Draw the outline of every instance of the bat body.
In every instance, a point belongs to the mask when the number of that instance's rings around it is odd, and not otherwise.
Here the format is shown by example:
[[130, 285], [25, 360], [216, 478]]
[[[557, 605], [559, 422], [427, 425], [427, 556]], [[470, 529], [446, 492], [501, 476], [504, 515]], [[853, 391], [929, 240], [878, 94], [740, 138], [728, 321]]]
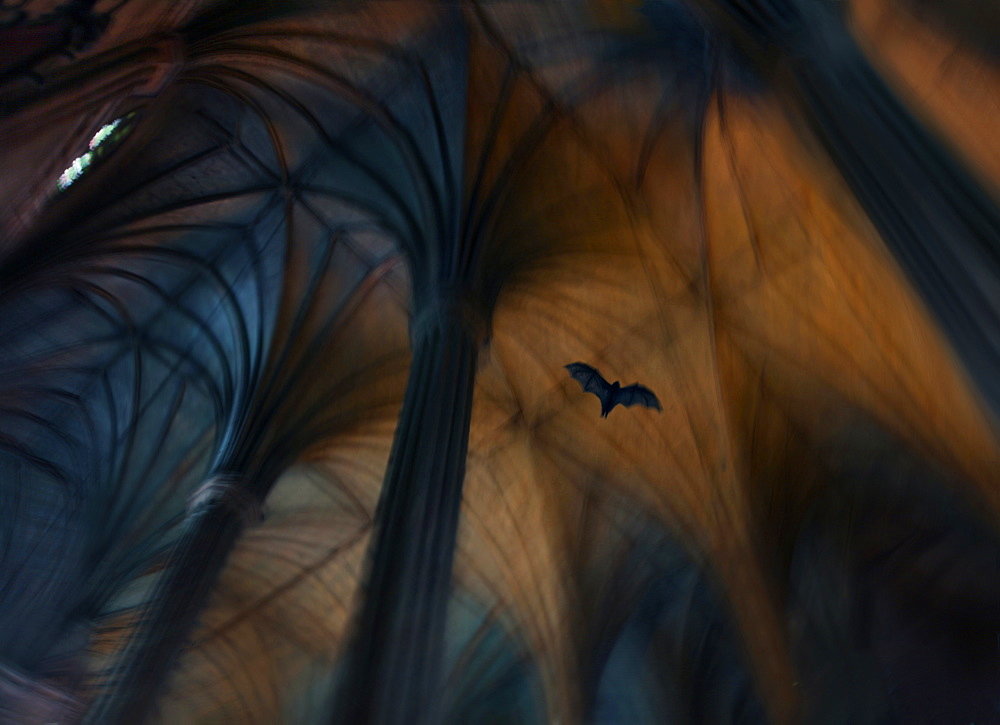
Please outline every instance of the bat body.
[[637, 383], [622, 387], [618, 381], [609, 384], [596, 369], [582, 362], [576, 362], [565, 366], [570, 373], [581, 385], [584, 391], [595, 394], [601, 401], [601, 417], [606, 418], [612, 409], [619, 404], [628, 407], [638, 404], [661, 411], [662, 407], [655, 394], [647, 388]]

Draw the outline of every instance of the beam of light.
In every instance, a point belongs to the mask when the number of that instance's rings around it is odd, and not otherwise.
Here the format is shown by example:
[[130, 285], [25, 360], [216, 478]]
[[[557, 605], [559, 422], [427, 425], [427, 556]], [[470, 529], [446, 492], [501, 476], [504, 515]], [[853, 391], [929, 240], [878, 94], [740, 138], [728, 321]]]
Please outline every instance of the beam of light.
[[77, 180], [90, 165], [93, 158], [93, 153], [90, 151], [75, 159], [65, 171], [60, 176], [56, 184], [60, 190], [64, 190]]
[[93, 137], [89, 143], [89, 149], [94, 150], [112, 134], [112, 132], [120, 126], [124, 119], [125, 118], [119, 118], [101, 127]]
[[106, 142], [121, 125], [126, 117], [120, 117], [102, 126], [93, 136], [88, 145], [90, 150], [74, 160], [70, 165], [60, 176], [57, 181], [57, 186], [60, 191], [64, 190], [80, 178], [83, 173], [92, 163], [95, 159], [95, 154], [100, 146]]

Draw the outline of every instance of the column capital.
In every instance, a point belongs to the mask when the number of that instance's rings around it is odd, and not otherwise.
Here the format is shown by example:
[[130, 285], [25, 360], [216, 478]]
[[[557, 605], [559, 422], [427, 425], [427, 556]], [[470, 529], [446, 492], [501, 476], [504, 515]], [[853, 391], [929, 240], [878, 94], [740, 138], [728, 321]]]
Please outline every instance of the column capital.
[[490, 315], [483, 305], [477, 304], [471, 295], [454, 292], [443, 292], [423, 301], [415, 302], [410, 323], [410, 339], [415, 342], [426, 337], [431, 331], [447, 326], [460, 325], [480, 347], [487, 342], [490, 336]]
[[264, 509], [257, 497], [248, 489], [243, 477], [237, 473], [218, 472], [207, 478], [191, 495], [188, 500], [187, 512], [189, 516], [211, 505], [218, 505], [239, 514], [247, 526], [261, 523], [265, 517]]

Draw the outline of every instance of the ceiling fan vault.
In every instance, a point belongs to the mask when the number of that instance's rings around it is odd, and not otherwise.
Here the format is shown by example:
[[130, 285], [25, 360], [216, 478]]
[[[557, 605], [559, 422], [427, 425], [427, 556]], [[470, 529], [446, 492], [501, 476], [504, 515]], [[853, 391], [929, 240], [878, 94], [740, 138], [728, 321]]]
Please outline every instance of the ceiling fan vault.
[[[0, 43], [13, 50], [0, 66], [0, 200], [0, 553], [0, 711], [9, 722], [731, 723], [992, 721], [1000, 685], [998, 365], [1000, 358], [1000, 155], [995, 138], [1000, 71], [989, 40], [999, 18], [970, 2], [751, 0], [404, 0], [305, 2], [28, 2], [0, 8]], [[643, 381], [663, 409], [619, 408], [605, 422], [562, 366], [583, 359], [613, 379]]]

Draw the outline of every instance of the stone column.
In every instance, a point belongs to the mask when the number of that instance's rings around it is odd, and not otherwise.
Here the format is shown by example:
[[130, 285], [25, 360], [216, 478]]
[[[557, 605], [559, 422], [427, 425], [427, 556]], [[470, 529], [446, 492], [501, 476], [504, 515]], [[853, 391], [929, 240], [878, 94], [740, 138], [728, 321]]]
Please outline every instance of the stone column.
[[410, 375], [376, 515], [376, 527], [369, 553], [361, 605], [340, 678], [333, 713], [333, 723], [432, 723], [441, 720], [441, 670], [446, 617], [467, 452], [477, 357], [482, 337], [459, 304], [433, 304], [417, 317], [412, 329], [413, 353]]
[[934, 313], [995, 415], [1000, 415], [1000, 379], [995, 375], [1000, 356], [1000, 211], [996, 202], [951, 150], [906, 107], [869, 62], [832, 3], [815, 0], [701, 0], [718, 25], [786, 91], [799, 108], [911, 281]]
[[793, 69], [799, 99], [816, 133], [893, 254], [938, 320], [995, 415], [1000, 415], [1000, 381], [995, 373], [1000, 360], [1000, 208], [960, 161], [901, 103], [852, 41], [831, 54], [831, 62], [797, 63]]
[[150, 603], [113, 672], [109, 688], [101, 694], [87, 713], [84, 722], [92, 725], [137, 724], [145, 721], [182, 650], [180, 644], [190, 635], [229, 554], [245, 526], [262, 518], [259, 500], [237, 476], [221, 474], [211, 478], [192, 496], [182, 535], [171, 551], [168, 569], [157, 583]]

